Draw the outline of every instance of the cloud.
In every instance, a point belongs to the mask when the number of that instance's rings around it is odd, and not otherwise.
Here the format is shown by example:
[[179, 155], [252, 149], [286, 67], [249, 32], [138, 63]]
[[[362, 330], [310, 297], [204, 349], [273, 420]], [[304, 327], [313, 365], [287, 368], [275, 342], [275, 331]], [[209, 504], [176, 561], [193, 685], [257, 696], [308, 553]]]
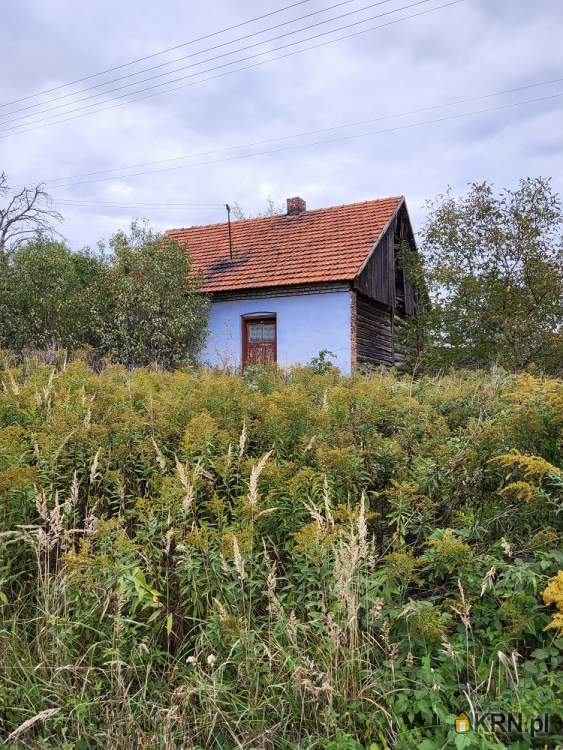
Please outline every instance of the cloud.
[[[139, 102], [0, 140], [0, 165], [16, 183], [89, 173], [220, 149], [436, 105], [557, 78], [563, 61], [560, 42], [563, 20], [557, 0], [545, 0], [532, 6], [523, 0], [467, 0], [462, 3], [336, 43]], [[299, 193], [312, 208], [404, 193], [416, 225], [424, 219], [423, 202], [450, 186], [459, 193], [469, 182], [489, 180], [499, 187], [516, 185], [520, 176], [553, 175], [555, 189], [563, 190], [561, 164], [563, 149], [560, 126], [563, 97], [442, 122], [304, 148], [227, 161], [217, 159], [376, 130], [383, 130], [563, 92], [563, 82], [509, 95], [314, 136], [186, 160], [216, 163], [164, 172], [154, 170], [181, 165], [176, 163], [125, 171], [155, 171], [149, 175], [50, 189], [56, 197], [100, 203], [133, 201], [141, 203], [240, 203], [248, 212], [262, 209], [269, 193], [277, 204]], [[212, 4], [170, 0], [165, 8], [147, 0], [90, 3], [84, 0], [8, 0], [3, 10], [0, 44], [1, 69], [11, 72], [0, 80], [0, 102], [10, 101], [118, 65], [263, 14], [264, 4], [254, 0], [235, 3], [219, 0]], [[146, 215], [157, 229], [225, 220], [224, 210], [140, 210], [64, 206], [64, 233], [74, 247], [93, 243], [126, 226], [135, 215]], [[329, 6], [328, 1], [311, 0], [292, 10], [153, 60], [133, 71]], [[409, 4], [407, 0], [395, 0], [343, 20], [342, 24]], [[370, 4], [355, 0], [330, 12], [332, 16]], [[402, 16], [443, 4], [443, 0], [396, 14]]]

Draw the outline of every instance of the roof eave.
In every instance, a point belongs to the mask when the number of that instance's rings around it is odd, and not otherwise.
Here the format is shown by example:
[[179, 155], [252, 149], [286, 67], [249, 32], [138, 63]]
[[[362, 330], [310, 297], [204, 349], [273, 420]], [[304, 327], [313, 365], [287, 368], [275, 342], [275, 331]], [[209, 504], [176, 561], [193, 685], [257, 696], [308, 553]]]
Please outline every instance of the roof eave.
[[344, 277], [339, 275], [337, 278], [321, 280], [303, 280], [295, 282], [291, 282], [286, 284], [264, 284], [248, 286], [249, 285], [223, 287], [219, 288], [202, 288], [202, 293], [207, 294], [213, 294], [254, 291], [259, 291], [273, 289], [286, 289], [290, 291], [295, 287], [331, 285], [338, 284], [350, 285], [354, 283], [356, 276], [350, 276]]

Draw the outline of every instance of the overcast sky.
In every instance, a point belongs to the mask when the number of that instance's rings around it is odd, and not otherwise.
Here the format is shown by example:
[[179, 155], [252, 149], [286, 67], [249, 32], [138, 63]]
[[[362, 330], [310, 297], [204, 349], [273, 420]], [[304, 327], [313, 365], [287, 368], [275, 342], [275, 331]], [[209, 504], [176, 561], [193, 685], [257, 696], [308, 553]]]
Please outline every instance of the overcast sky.
[[[96, 0], [4, 0], [0, 33], [0, 103], [10, 103], [51, 89], [57, 90], [0, 108], [0, 166], [14, 184], [46, 181], [55, 199], [86, 202], [78, 205], [56, 205], [66, 219], [61, 231], [75, 249], [107, 238], [117, 229], [126, 228], [134, 216], [147, 217], [157, 230], [225, 220], [225, 210], [218, 206], [207, 209], [110, 208], [86, 203], [220, 204], [237, 202], [247, 211], [263, 210], [268, 194], [278, 203], [299, 194], [311, 209], [404, 194], [416, 229], [424, 219], [424, 201], [451, 187], [457, 194], [473, 181], [490, 181], [497, 187], [515, 187], [522, 176], [552, 176], [555, 189], [563, 193], [563, 81], [536, 86], [563, 77], [563, 7], [560, 0], [466, 0], [443, 7], [449, 0], [386, 0], [309, 0], [255, 22], [251, 19], [291, 6], [296, 0], [218, 0], [204, 3], [187, 0]], [[69, 83], [153, 54], [148, 60], [73, 85]], [[366, 29], [373, 30], [284, 58], [280, 56]], [[379, 118], [376, 122], [293, 138], [297, 135]], [[120, 106], [115, 105], [178, 86], [178, 90]], [[493, 111], [426, 124], [415, 124], [500, 107]], [[88, 91], [83, 89], [135, 73], [132, 77]], [[161, 55], [156, 53], [213, 34], [208, 38]], [[496, 96], [441, 108], [445, 104], [492, 94]], [[181, 78], [163, 87], [136, 94], [131, 92]], [[133, 87], [85, 99], [133, 82]], [[294, 146], [329, 140], [333, 142], [299, 148]], [[163, 73], [168, 75], [144, 83], [140, 80]], [[531, 88], [501, 95], [497, 93], [526, 86]], [[293, 43], [321, 33], [321, 37], [298, 44]], [[272, 143], [232, 148], [268, 140]], [[398, 116], [429, 107], [430, 111]], [[342, 138], [385, 130], [358, 138]], [[290, 33], [329, 20], [308, 30]]]

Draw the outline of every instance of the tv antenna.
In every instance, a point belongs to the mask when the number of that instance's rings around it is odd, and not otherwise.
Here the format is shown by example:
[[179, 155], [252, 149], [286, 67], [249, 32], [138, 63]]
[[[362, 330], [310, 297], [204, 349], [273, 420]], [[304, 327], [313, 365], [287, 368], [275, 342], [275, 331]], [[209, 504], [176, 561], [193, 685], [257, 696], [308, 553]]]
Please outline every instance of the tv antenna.
[[231, 262], [233, 259], [232, 243], [231, 220], [231, 208], [229, 204], [225, 204], [226, 210], [227, 210], [228, 222], [229, 247], [229, 253]]

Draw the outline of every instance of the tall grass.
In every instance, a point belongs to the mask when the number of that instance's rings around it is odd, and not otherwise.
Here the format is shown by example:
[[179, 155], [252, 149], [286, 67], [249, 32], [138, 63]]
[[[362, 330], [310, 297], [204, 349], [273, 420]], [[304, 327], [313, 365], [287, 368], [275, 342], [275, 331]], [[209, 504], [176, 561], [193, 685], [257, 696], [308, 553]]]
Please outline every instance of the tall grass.
[[[516, 709], [531, 717], [540, 710], [562, 717], [562, 643], [540, 594], [563, 564], [561, 497], [563, 382], [501, 373], [457, 373], [416, 381], [384, 372], [347, 378], [302, 367], [290, 373], [257, 368], [239, 376], [189, 370], [167, 373], [108, 366], [97, 375], [80, 359], [57, 368], [31, 359], [17, 368], [6, 356], [0, 390], [0, 670], [0, 728], [7, 747], [116, 748], [437, 748], [455, 746], [454, 718], [460, 710]], [[464, 747], [523, 747], [516, 738], [471, 735]]]

